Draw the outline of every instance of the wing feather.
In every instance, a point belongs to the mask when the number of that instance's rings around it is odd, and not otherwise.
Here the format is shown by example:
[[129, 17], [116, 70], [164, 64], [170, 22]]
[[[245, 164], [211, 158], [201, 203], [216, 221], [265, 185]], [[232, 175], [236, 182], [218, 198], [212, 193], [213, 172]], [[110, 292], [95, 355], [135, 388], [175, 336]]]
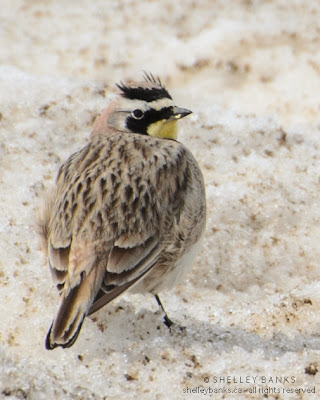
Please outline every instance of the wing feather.
[[[49, 331], [47, 339], [47, 348], [53, 348], [57, 346], [67, 347], [73, 344], [78, 335], [85, 316], [93, 313], [147, 276], [157, 264], [163, 251], [173, 239], [172, 235], [173, 227], [179, 223], [180, 216], [185, 204], [185, 196], [189, 182], [190, 175], [183, 146], [176, 142], [166, 143], [164, 152], [159, 151], [162, 141], [138, 136], [127, 142], [127, 136], [117, 135], [110, 135], [103, 143], [88, 144], [84, 149], [70, 157], [59, 171], [56, 188], [54, 192], [55, 200], [51, 200], [41, 226], [43, 237], [48, 241], [48, 254], [50, 269], [60, 291], [60, 306], [56, 317]], [[125, 172], [119, 167], [119, 159], [126, 159], [127, 164]], [[112, 150], [114, 157], [109, 157]]]

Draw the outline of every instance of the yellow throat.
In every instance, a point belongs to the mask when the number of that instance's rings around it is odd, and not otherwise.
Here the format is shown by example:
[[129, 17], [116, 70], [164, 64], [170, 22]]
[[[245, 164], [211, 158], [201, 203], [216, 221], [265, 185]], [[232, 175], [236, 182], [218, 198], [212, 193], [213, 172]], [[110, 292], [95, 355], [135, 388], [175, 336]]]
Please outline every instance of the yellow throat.
[[147, 129], [147, 133], [151, 136], [161, 138], [177, 139], [178, 128], [176, 119], [168, 122], [168, 121], [164, 119], [151, 124]]

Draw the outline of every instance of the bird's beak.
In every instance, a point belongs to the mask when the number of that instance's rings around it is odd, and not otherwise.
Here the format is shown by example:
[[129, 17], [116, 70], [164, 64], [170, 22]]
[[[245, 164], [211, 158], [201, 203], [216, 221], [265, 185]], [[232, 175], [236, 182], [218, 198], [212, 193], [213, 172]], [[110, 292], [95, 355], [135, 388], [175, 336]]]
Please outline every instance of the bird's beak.
[[175, 120], [181, 119], [182, 118], [192, 113], [193, 112], [189, 110], [184, 108], [180, 108], [175, 106], [173, 109], [173, 114], [171, 118], [170, 117], [170, 121]]

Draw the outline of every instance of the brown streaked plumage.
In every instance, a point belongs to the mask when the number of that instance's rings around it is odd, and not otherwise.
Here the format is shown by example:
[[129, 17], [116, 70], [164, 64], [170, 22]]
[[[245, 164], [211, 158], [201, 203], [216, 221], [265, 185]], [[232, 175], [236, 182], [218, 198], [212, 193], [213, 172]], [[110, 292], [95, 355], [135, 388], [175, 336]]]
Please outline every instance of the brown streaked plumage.
[[199, 166], [189, 150], [176, 140], [176, 121], [190, 113], [190, 111], [176, 107], [164, 86], [151, 75], [144, 82], [118, 86], [122, 93], [96, 121], [90, 141], [85, 147], [71, 156], [60, 168], [55, 187], [47, 197], [38, 221], [49, 262], [51, 273], [60, 293], [60, 307], [47, 336], [46, 347], [52, 349], [58, 346], [70, 347], [78, 336], [85, 316], [93, 313], [129, 288], [135, 291], [155, 294], [178, 283], [192, 262], [204, 230], [206, 206], [203, 178]]

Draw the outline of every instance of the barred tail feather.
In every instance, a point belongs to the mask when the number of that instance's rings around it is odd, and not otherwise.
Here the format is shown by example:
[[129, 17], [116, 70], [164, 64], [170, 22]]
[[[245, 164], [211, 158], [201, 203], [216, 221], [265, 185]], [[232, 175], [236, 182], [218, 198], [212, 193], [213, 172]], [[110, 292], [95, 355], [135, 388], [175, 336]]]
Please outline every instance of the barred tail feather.
[[105, 267], [97, 265], [93, 267], [88, 275], [83, 274], [81, 281], [77, 286], [70, 290], [66, 296], [62, 291], [60, 304], [58, 312], [48, 332], [45, 344], [47, 349], [51, 350], [59, 346], [64, 348], [72, 346], [76, 340], [80, 332], [84, 319], [88, 312], [94, 299], [99, 291], [101, 286], [105, 271]]

